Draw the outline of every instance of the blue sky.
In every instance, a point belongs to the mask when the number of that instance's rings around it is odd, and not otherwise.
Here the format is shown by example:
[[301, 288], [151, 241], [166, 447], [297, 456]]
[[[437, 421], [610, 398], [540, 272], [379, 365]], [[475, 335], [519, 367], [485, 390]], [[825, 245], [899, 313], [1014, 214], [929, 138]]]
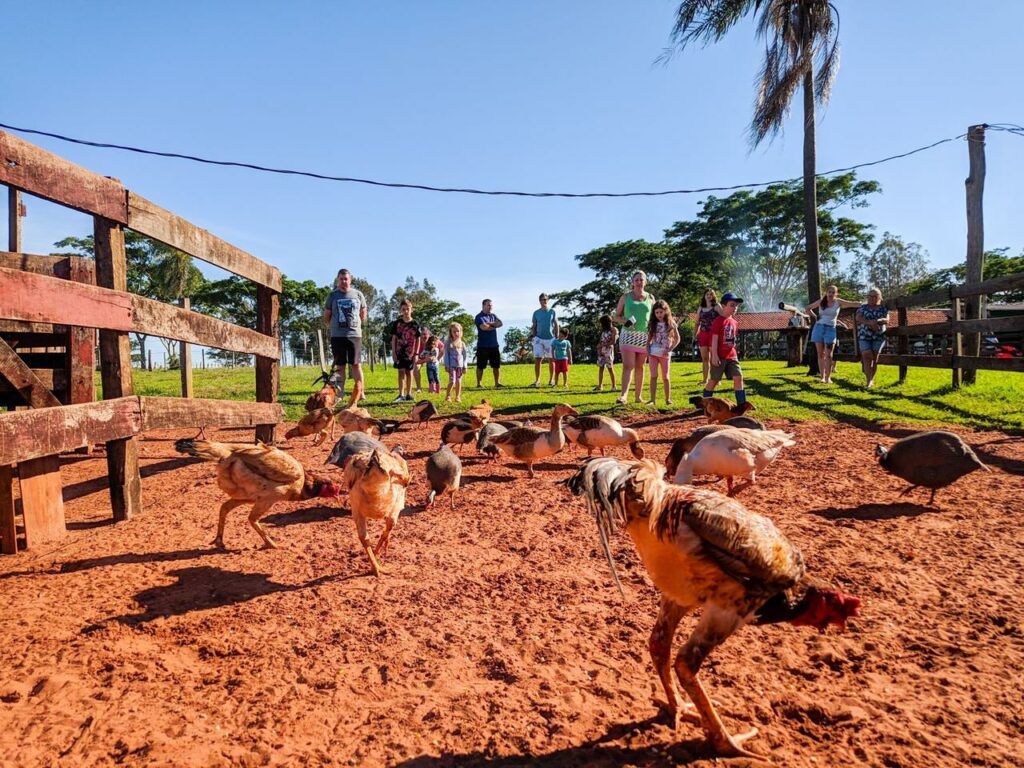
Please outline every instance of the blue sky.
[[[343, 2], [15, 3], [5, 9], [5, 67], [0, 68], [0, 121], [102, 141], [351, 176], [454, 186], [568, 191], [643, 190], [727, 184], [797, 176], [801, 170], [801, 131], [795, 119], [778, 140], [751, 153], [745, 139], [761, 52], [748, 23], [715, 47], [688, 50], [663, 67], [652, 64], [667, 42], [676, 2], [659, 0], [486, 3], [468, 2]], [[515, 199], [389, 190], [223, 169], [25, 137], [94, 171], [119, 178], [130, 188], [277, 266], [291, 277], [327, 283], [341, 265], [390, 292], [408, 276], [426, 277], [473, 312], [488, 295], [507, 324], [527, 323], [539, 292], [570, 288], [585, 281], [572, 256], [612, 241], [659, 237], [672, 222], [693, 216], [701, 196], [616, 200]], [[819, 170], [878, 158], [957, 134], [976, 122], [1024, 122], [1019, 56], [1024, 3], [992, 0], [970, 7], [917, 0], [835, 0], [841, 15], [842, 66], [829, 108], [819, 117]], [[966, 146], [961, 141], [863, 173], [882, 182], [883, 192], [858, 216], [926, 247], [935, 267], [964, 259]], [[993, 132], [989, 137], [985, 207], [986, 246], [1024, 247], [1017, 179], [1024, 178], [1024, 138]], [[30, 198], [23, 249], [45, 254], [61, 236], [91, 232], [87, 217]]]

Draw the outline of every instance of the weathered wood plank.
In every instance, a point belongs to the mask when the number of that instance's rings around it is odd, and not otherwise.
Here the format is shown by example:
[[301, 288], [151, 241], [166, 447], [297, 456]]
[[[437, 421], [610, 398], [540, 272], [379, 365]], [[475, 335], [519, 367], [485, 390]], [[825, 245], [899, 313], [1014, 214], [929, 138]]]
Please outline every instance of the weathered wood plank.
[[18, 463], [19, 484], [21, 497], [19, 503], [24, 520], [25, 542], [26, 548], [30, 549], [52, 541], [60, 540], [66, 536], [66, 529], [60, 470], [60, 460], [58, 456], [47, 456]]
[[12, 464], [71, 451], [86, 445], [129, 437], [138, 433], [142, 423], [141, 408], [138, 397], [125, 397], [86, 404], [41, 409], [21, 410], [0, 414], [0, 465]]
[[[32, 372], [47, 389], [56, 394], [67, 390], [68, 386], [67, 379], [67, 371], [60, 369], [32, 369]], [[19, 391], [0, 376], [0, 394], [13, 393]]]
[[35, 333], [42, 334], [62, 333], [66, 331], [66, 326], [47, 323], [38, 323], [15, 320], [0, 319], [0, 333], [7, 334], [31, 334]]
[[[126, 520], [141, 512], [141, 486], [137, 442], [134, 437], [106, 440], [109, 487], [114, 520]], [[97, 283], [122, 297], [128, 297], [131, 307], [130, 294], [122, 293], [127, 290], [127, 268], [123, 228], [113, 221], [97, 216], [94, 220], [94, 233]], [[102, 392], [104, 399], [125, 397], [134, 394], [131, 366], [130, 342], [126, 330], [100, 330]], [[94, 287], [70, 283], [77, 290], [102, 290]], [[129, 310], [129, 329], [131, 315]]]
[[13, 492], [13, 480], [14, 476], [13, 467], [9, 465], [0, 465], [0, 551], [4, 554], [16, 554], [18, 550], [17, 543], [17, 531], [15, 517], [15, 508]]
[[159, 397], [142, 397], [141, 401], [142, 415], [142, 426], [144, 430], [211, 427], [240, 427], [279, 423], [283, 418], [283, 410], [280, 404], [203, 399], [194, 399]]
[[993, 318], [987, 318], [971, 320], [952, 321], [895, 328], [891, 328], [887, 331], [887, 335], [896, 336], [920, 336], [930, 334], [947, 334], [952, 332], [969, 333], [997, 333], [1005, 331], [1015, 331], [1024, 330], [1024, 315]]
[[[6, 251], [0, 251], [0, 267], [36, 273], [65, 279], [69, 279], [73, 270], [86, 271], [91, 275], [94, 271], [95, 260], [86, 257], [66, 255], [40, 255]], [[86, 282], [94, 282], [93, 279]]]
[[22, 230], [21, 225], [21, 196], [19, 191], [14, 188], [8, 188], [8, 248], [14, 251], [20, 251]]
[[[68, 402], [72, 404], [92, 402], [95, 398], [95, 331], [91, 328], [77, 325], [69, 328], [67, 336], [67, 356]], [[68, 280], [89, 285], [95, 283], [95, 263], [91, 260], [70, 260]]]
[[960, 298], [972, 295], [996, 293], [1024, 288], [1024, 272], [982, 281], [972, 286], [966, 285], [954, 286], [951, 290], [951, 296]]
[[280, 271], [171, 212], [132, 192], [128, 192], [128, 227], [140, 233], [160, 241], [202, 260], [279, 292], [282, 288], [282, 280]]
[[[274, 356], [261, 355], [256, 356], [255, 372], [256, 378], [256, 401], [263, 403], [276, 403], [279, 384], [279, 370], [277, 359], [279, 353], [278, 334], [279, 295], [265, 286], [257, 286], [257, 330], [273, 340], [275, 351]], [[275, 425], [279, 418], [271, 422], [266, 422], [259, 425], [256, 430], [256, 439], [271, 445], [274, 443]]]
[[888, 298], [884, 300], [885, 305], [892, 309], [907, 308], [938, 304], [941, 305], [948, 305], [951, 298], [951, 288], [942, 288], [934, 291], [924, 292], [908, 296]]
[[[276, 360], [280, 353], [276, 339], [253, 330], [126, 292], [53, 278], [0, 267], [0, 295], [5, 296], [0, 311], [6, 319], [33, 322], [58, 322], [73, 318], [76, 325], [110, 331], [135, 331], [227, 350], [260, 355]], [[59, 304], [52, 299], [60, 295]]]
[[[186, 342], [179, 342], [179, 366], [181, 385], [181, 396], [185, 398], [194, 398], [193, 376], [191, 346], [193, 345]], [[186, 311], [190, 311], [190, 299], [186, 297], [179, 298], [179, 306]]]
[[33, 195], [91, 214], [99, 215], [122, 224], [127, 224], [128, 218], [126, 191], [119, 182], [99, 175], [6, 132], [0, 130], [0, 182]]
[[26, 401], [33, 408], [41, 408], [58, 407], [62, 404], [52, 393], [46, 385], [32, 370], [18, 354], [4, 341], [0, 338], [0, 375], [7, 380], [10, 384]]

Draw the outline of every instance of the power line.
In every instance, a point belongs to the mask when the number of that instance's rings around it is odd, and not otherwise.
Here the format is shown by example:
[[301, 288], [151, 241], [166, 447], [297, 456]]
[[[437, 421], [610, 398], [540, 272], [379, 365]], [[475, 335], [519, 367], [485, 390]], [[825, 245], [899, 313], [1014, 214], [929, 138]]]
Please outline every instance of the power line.
[[[217, 160], [179, 153], [153, 150], [117, 144], [79, 139], [41, 130], [18, 127], [0, 123], [0, 128], [23, 133], [44, 136], [66, 142], [100, 148], [114, 149], [147, 155], [180, 159], [216, 166], [235, 167], [276, 174], [306, 177], [320, 180], [361, 184], [380, 187], [463, 194], [544, 198], [611, 198], [652, 197], [732, 191], [801, 181], [802, 177], [719, 186], [646, 192], [598, 192], [582, 193], [513, 191], [439, 186], [385, 181], [323, 174], [316, 172], [277, 168], [236, 161]], [[875, 160], [817, 173], [818, 178], [830, 176], [905, 158], [966, 137], [964, 133], [956, 136], [945, 138], [914, 149]], [[993, 128], [1024, 135], [1024, 128], [1013, 124], [996, 124]]]

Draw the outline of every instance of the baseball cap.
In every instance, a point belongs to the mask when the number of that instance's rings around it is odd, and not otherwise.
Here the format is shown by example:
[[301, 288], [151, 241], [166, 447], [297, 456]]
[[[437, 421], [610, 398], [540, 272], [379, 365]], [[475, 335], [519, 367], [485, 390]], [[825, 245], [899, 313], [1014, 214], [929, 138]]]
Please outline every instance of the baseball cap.
[[734, 301], [738, 304], [743, 303], [743, 299], [731, 292], [727, 292], [721, 297], [720, 301], [723, 305], [730, 301]]

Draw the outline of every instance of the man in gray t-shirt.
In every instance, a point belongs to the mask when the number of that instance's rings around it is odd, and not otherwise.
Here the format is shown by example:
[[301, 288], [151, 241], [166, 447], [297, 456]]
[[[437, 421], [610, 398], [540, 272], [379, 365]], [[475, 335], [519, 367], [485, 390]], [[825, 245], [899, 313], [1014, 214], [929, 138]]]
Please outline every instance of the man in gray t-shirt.
[[357, 289], [352, 288], [352, 276], [348, 269], [341, 269], [337, 275], [334, 290], [329, 294], [325, 304], [323, 320], [330, 325], [331, 348], [340, 391], [344, 392], [346, 373], [346, 366], [351, 366], [353, 382], [362, 382], [361, 355], [362, 326], [367, 317], [367, 303], [364, 295]]

